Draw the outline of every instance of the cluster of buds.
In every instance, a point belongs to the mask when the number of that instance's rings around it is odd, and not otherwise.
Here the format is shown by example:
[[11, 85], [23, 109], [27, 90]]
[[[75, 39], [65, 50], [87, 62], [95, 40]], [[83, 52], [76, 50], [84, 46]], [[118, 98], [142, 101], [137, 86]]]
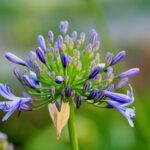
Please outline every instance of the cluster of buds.
[[[129, 82], [129, 77], [133, 76], [139, 73], [139, 69], [135, 68], [131, 69], [117, 75], [115, 75], [113, 70], [113, 66], [120, 62], [126, 55], [126, 51], [120, 51], [118, 54], [114, 55], [108, 52], [102, 63], [100, 57], [100, 43], [99, 39], [98, 34], [93, 28], [91, 31], [88, 38], [84, 32], [78, 34], [75, 30], [70, 34], [67, 33], [69, 24], [68, 21], [61, 21], [59, 28], [60, 30], [60, 34], [58, 37], [54, 37], [54, 33], [51, 31], [48, 32], [47, 43], [42, 35], [38, 35], [38, 45], [35, 51], [30, 51], [27, 56], [25, 61], [21, 59], [15, 55], [9, 52], [5, 53], [5, 56], [9, 61], [24, 67], [24, 71], [20, 71], [18, 68], [14, 68], [14, 74], [19, 81], [21, 83], [25, 90], [22, 97], [18, 97], [12, 94], [7, 84], [0, 84], [0, 95], [9, 100], [10, 101], [0, 101], [0, 109], [7, 113], [2, 120], [4, 121], [8, 119], [16, 109], [19, 113], [23, 110], [34, 110], [39, 109], [45, 106], [45, 105], [53, 104], [59, 113], [62, 110], [63, 104], [73, 102], [74, 106], [78, 108], [85, 102], [97, 107], [113, 108], [120, 112], [128, 121], [131, 126], [134, 127], [133, 120], [135, 114], [135, 110], [127, 107], [132, 104], [134, 100], [133, 90]], [[126, 86], [127, 84], [129, 89], [126, 93], [119, 93], [120, 89]]]

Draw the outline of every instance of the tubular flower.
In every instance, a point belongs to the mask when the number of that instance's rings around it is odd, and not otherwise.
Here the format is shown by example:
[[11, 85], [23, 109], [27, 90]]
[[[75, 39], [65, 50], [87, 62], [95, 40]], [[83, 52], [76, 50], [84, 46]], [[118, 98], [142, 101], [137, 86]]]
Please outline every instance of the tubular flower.
[[15, 111], [16, 110], [18, 110], [18, 112], [21, 112], [21, 110], [32, 110], [32, 108], [30, 106], [31, 98], [29, 97], [18, 97], [12, 94], [8, 85], [6, 83], [5, 85], [1, 84], [0, 85], [0, 95], [6, 99], [10, 100], [8, 101], [0, 101], [0, 110], [4, 110], [2, 111], [6, 112], [6, 114], [3, 118], [2, 121], [6, 121]]
[[[74, 104], [74, 107], [78, 108], [82, 106], [85, 102], [89, 104], [100, 108], [103, 107], [109, 108], [113, 108], [120, 112], [128, 121], [131, 126], [133, 126], [133, 117], [136, 115], [133, 109], [126, 107], [133, 103], [134, 99], [133, 94], [133, 90], [130, 90], [127, 94], [121, 93], [117, 90], [123, 87], [127, 84], [129, 84], [128, 78], [138, 73], [139, 69], [138, 68], [129, 70], [118, 74], [120, 75], [114, 75], [113, 66], [119, 62], [125, 57], [126, 53], [124, 50], [115, 55], [109, 52], [107, 52], [105, 59], [100, 58], [100, 43], [98, 34], [93, 28], [88, 38], [84, 32], [78, 34], [75, 30], [71, 34], [67, 33], [69, 25], [68, 21], [61, 21], [59, 28], [61, 34], [56, 37], [56, 41], [54, 41], [54, 33], [50, 30], [48, 33], [47, 44], [42, 35], [38, 35], [38, 43], [37, 47], [35, 51], [31, 51], [27, 56], [25, 61], [14, 55], [9, 52], [5, 53], [5, 57], [10, 61], [18, 65], [22, 65], [25, 68], [23, 72], [20, 72], [16, 67], [13, 71], [15, 75], [19, 81], [24, 87], [28, 97], [16, 97], [11, 93], [7, 84], [6, 85], [0, 84], [0, 95], [9, 100], [4, 102], [0, 102], [0, 109], [6, 113], [3, 119], [3, 121], [7, 120], [12, 114], [16, 110], [20, 111], [23, 110], [36, 110], [48, 105], [49, 110], [53, 121], [55, 126], [59, 132], [58, 126], [62, 128], [66, 124], [69, 117], [68, 115], [69, 111], [63, 111], [68, 108], [69, 110], [70, 102]], [[64, 122], [60, 121], [60, 125], [56, 124], [56, 117], [60, 120], [61, 113], [62, 113], [66, 113], [67, 119], [65, 117]], [[66, 115], [63, 114], [63, 118]], [[102, 62], [99, 60], [103, 60]]]

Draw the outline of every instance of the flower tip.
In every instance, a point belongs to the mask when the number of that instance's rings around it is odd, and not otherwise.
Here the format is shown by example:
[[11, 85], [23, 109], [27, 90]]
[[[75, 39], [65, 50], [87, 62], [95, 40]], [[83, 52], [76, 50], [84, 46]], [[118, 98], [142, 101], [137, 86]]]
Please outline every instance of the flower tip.
[[41, 46], [41, 49], [45, 52], [46, 52], [46, 48], [47, 50], [45, 40], [43, 36], [42, 35], [38, 35], [38, 44], [40, 48]]
[[63, 48], [63, 39], [62, 35], [59, 35], [57, 40], [56, 43], [57, 48], [61, 51]]
[[48, 42], [51, 43], [54, 41], [54, 33], [51, 31], [49, 31], [48, 34]]
[[100, 66], [96, 66], [92, 71], [90, 75], [89, 74], [89, 79], [93, 78], [97, 75], [98, 75], [100, 71], [102, 68]]
[[112, 60], [110, 65], [113, 65], [117, 63], [123, 59], [126, 55], [126, 51], [122, 50], [123, 51], [120, 51], [117, 55], [113, 57], [113, 60]]
[[25, 66], [27, 66], [27, 64], [21, 59], [15, 55], [9, 52], [6, 52], [4, 55], [6, 58], [7, 59], [11, 62], [13, 62], [13, 63]]
[[61, 58], [62, 64], [65, 69], [68, 65], [69, 63], [69, 58], [67, 54], [66, 53], [62, 53]]
[[59, 29], [60, 27], [60, 31], [62, 34], [66, 34], [67, 31], [69, 26], [69, 22], [66, 20], [62, 21], [60, 23]]
[[46, 64], [46, 60], [43, 50], [39, 47], [37, 47], [36, 50], [36, 55], [38, 56], [39, 60], [45, 64]]
[[139, 73], [140, 71], [140, 69], [138, 68], [134, 68], [130, 69], [118, 75], [119, 78], [124, 78], [131, 77]]
[[55, 82], [59, 84], [63, 82], [64, 80], [65, 79], [61, 76], [56, 76], [55, 81]]

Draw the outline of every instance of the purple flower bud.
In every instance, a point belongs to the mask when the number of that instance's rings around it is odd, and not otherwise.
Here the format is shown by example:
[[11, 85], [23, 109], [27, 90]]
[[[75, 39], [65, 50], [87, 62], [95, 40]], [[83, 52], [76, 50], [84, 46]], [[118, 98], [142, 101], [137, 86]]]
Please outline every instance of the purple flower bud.
[[84, 43], [86, 36], [86, 35], [83, 31], [80, 35], [80, 39], [81, 43]]
[[68, 29], [69, 25], [68, 21], [61, 21], [60, 24], [59, 29], [60, 27], [60, 31], [62, 34], [66, 34], [66, 33]]
[[55, 94], [55, 87], [53, 86], [51, 86], [50, 89], [51, 96], [54, 96]]
[[70, 37], [71, 36], [67, 35], [65, 37], [65, 42], [68, 46], [69, 45], [69, 41]]
[[120, 103], [127, 103], [131, 101], [131, 98], [129, 96], [122, 94], [108, 91], [105, 90], [104, 92], [105, 96], [106, 96], [110, 98], [115, 101], [116, 101]]
[[26, 62], [28, 66], [32, 69], [34, 69], [34, 62], [36, 61], [37, 57], [35, 52], [31, 51], [30, 51], [27, 56], [26, 58]]
[[63, 47], [63, 37], [60, 35], [59, 34], [56, 44], [58, 49], [61, 51]]
[[72, 99], [74, 98], [75, 94], [75, 90], [72, 90], [70, 96]]
[[84, 93], [87, 92], [90, 86], [90, 82], [86, 81], [83, 85], [83, 91]]
[[35, 73], [31, 71], [30, 72], [30, 76], [29, 77], [31, 81], [32, 81], [34, 85], [39, 85], [39, 82]]
[[69, 38], [69, 42], [68, 45], [69, 49], [71, 49], [72, 51], [74, 44], [74, 43], [72, 39], [73, 38]]
[[49, 43], [53, 43], [54, 39], [54, 35], [52, 31], [49, 31], [48, 34], [48, 41]]
[[63, 82], [64, 80], [65, 79], [61, 76], [56, 76], [55, 81], [55, 82], [59, 84]]
[[42, 70], [40, 66], [36, 65], [35, 70], [36, 73], [39, 77], [41, 74]]
[[90, 33], [90, 41], [94, 46], [98, 40], [98, 35], [96, 31], [94, 30], [96, 29], [92, 29]]
[[67, 67], [69, 63], [69, 59], [67, 54], [63, 53], [61, 56], [61, 59], [63, 67], [66, 68]]
[[9, 52], [5, 53], [5, 56], [9, 61], [14, 63], [17, 64], [25, 66], [27, 66], [26, 62], [21, 59], [15, 55]]
[[97, 96], [98, 90], [97, 89], [93, 89], [90, 93], [88, 97], [88, 99], [93, 99]]
[[18, 80], [22, 80], [22, 76], [19, 69], [15, 67], [13, 70], [14, 75], [15, 75]]
[[71, 95], [72, 88], [71, 85], [67, 85], [69, 86], [65, 89], [65, 95], [68, 97], [72, 96]]
[[33, 89], [35, 89], [35, 86], [27, 75], [24, 75], [23, 78], [24, 83], [29, 87]]
[[97, 93], [96, 99], [99, 101], [104, 97], [104, 93], [105, 92], [101, 91]]
[[109, 73], [112, 72], [113, 72], [113, 68], [110, 66], [107, 68], [106, 68], [105, 72]]
[[77, 96], [76, 101], [76, 108], [79, 108], [80, 107], [82, 103], [82, 98], [83, 100], [82, 96]]
[[46, 46], [45, 40], [43, 36], [41, 35], [39, 35], [38, 38], [38, 44], [41, 49], [42, 49], [45, 53], [47, 49]]
[[76, 31], [73, 31], [72, 33], [72, 37], [71, 35], [73, 41], [76, 41], [78, 35]]
[[100, 41], [97, 41], [93, 46], [93, 48], [97, 51], [100, 47]]
[[21, 74], [26, 75], [28, 74], [28, 70], [29, 69], [25, 68], [23, 69], [23, 73]]
[[117, 85], [116, 89], [120, 89], [125, 86], [128, 82], [128, 78], [124, 78], [122, 79], [121, 79], [119, 83]]
[[110, 84], [107, 89], [107, 91], [108, 91], [112, 92], [114, 88], [114, 84]]
[[39, 59], [42, 63], [46, 64], [46, 60], [43, 50], [39, 47], [36, 48], [36, 53]]
[[98, 66], [94, 68], [89, 76], [89, 79], [93, 78], [100, 72], [101, 68], [102, 67]]
[[126, 53], [125, 51], [123, 51], [119, 52], [114, 58], [113, 56], [113, 59], [110, 65], [113, 65], [117, 63], [125, 57]]
[[81, 45], [81, 41], [79, 40], [78, 39], [75, 43], [76, 48], [78, 48], [79, 49]]
[[108, 67], [112, 62], [113, 58], [113, 54], [108, 52], [106, 55], [106, 60]]
[[125, 78], [128, 77], [126, 78], [131, 77], [139, 73], [140, 71], [140, 69], [138, 68], [133, 68], [131, 69], [126, 71], [118, 75], [119, 78]]
[[93, 47], [91, 43], [89, 43], [86, 47], [86, 51], [91, 52], [92, 52], [92, 49]]

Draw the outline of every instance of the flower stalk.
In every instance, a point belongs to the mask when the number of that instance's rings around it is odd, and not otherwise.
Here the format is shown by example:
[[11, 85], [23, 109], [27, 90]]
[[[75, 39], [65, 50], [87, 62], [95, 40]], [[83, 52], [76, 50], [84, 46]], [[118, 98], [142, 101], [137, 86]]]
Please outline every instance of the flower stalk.
[[68, 128], [70, 140], [71, 149], [74, 150], [79, 150], [77, 137], [75, 125], [75, 121], [74, 118], [75, 120], [74, 113], [74, 107], [75, 109], [73, 101], [70, 101], [70, 116], [68, 122]]

